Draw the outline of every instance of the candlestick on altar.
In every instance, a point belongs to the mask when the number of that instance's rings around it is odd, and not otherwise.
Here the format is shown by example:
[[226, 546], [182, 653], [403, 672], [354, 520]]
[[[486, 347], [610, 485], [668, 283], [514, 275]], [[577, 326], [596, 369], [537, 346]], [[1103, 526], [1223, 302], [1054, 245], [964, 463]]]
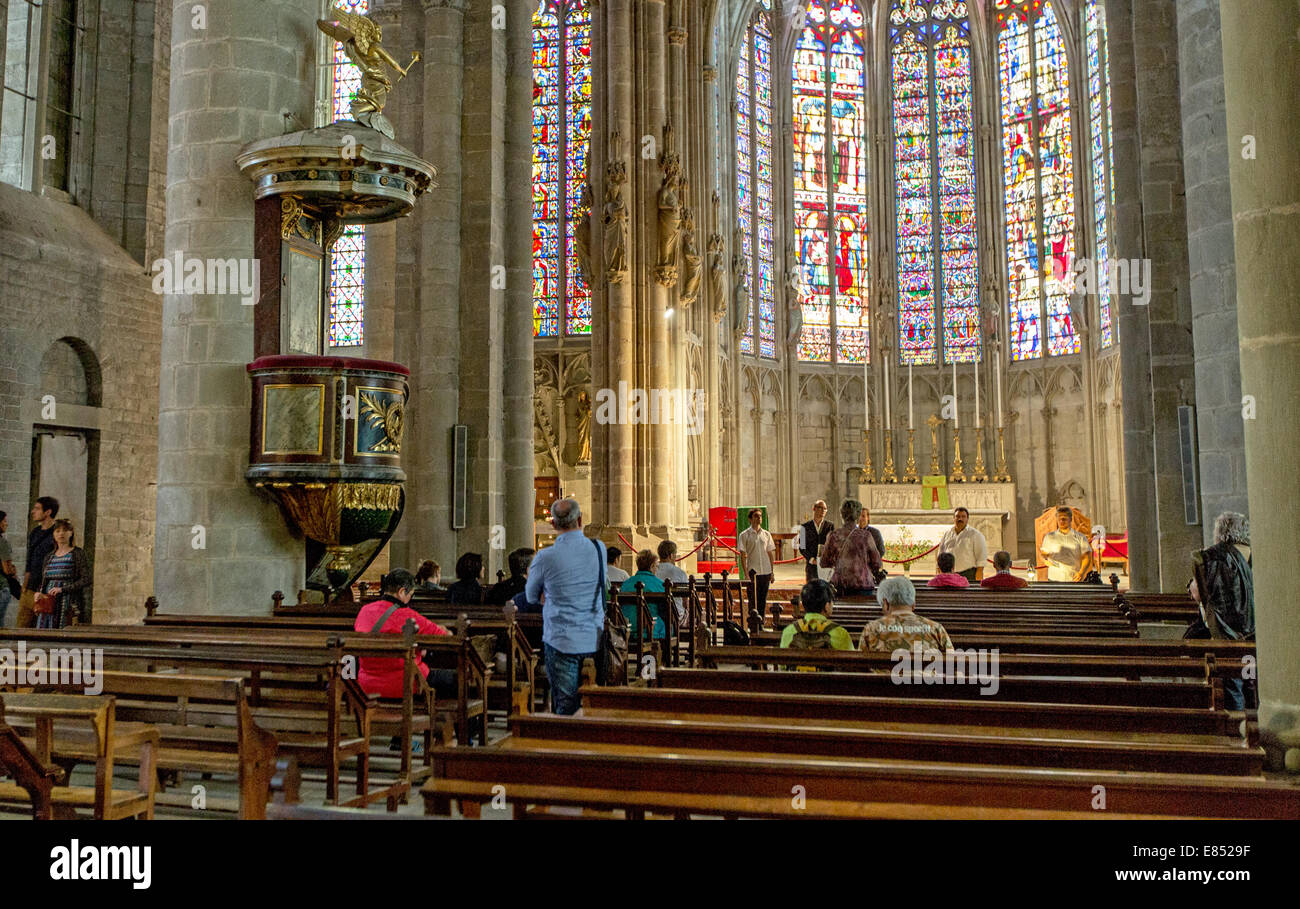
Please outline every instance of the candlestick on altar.
[[960, 434], [959, 429], [954, 428], [954, 447], [953, 470], [949, 477], [949, 482], [962, 483], [966, 482], [966, 477], [964, 473], [960, 445]]
[[953, 366], [953, 415], [954, 430], [959, 429], [958, 404], [957, 379], [957, 370], [955, 360]]
[[913, 365], [909, 361], [908, 368], [908, 425], [909, 431], [914, 430], [913, 390]]
[[898, 483], [898, 479], [895, 473], [895, 467], [892, 446], [892, 431], [889, 427], [884, 430], [885, 448], [885, 453], [884, 468], [881, 477], [882, 482], [890, 484]]
[[993, 363], [995, 383], [996, 426], [999, 430], [1003, 427], [1002, 406], [1000, 374], [1000, 356], [999, 352], [995, 347], [994, 352], [994, 363]]
[[940, 451], [938, 437], [938, 428], [944, 421], [936, 414], [932, 414], [927, 420], [931, 433], [931, 451], [929, 475], [942, 475], [942, 469], [940, 461]]
[[1004, 434], [1004, 427], [999, 425], [997, 428], [999, 455], [998, 460], [997, 472], [994, 477], [994, 482], [1012, 482], [1012, 478], [1008, 470], [1005, 457]]
[[870, 444], [871, 431], [869, 427], [864, 431], [864, 466], [862, 476], [862, 483], [871, 484], [876, 482], [874, 471], [871, 458], [871, 442]]
[[914, 429], [909, 426], [908, 433], [908, 454], [905, 473], [903, 477], [904, 482], [914, 484], [919, 482], [919, 478], [916, 464], [914, 446]]
[[864, 367], [863, 371], [864, 387], [864, 427], [870, 427], [869, 387], [870, 373], [869, 362], [864, 353]]
[[891, 412], [891, 396], [889, 382], [889, 353], [887, 349], [882, 351], [883, 385], [882, 390], [886, 432], [889, 432], [892, 425]]
[[976, 431], [976, 457], [974, 471], [971, 478], [975, 483], [983, 483], [988, 479], [982, 452], [984, 437], [984, 432], [982, 428], [977, 426]]
[[974, 361], [975, 405], [975, 429], [980, 429], [982, 425], [980, 411], [979, 371], [979, 361], [978, 358]]

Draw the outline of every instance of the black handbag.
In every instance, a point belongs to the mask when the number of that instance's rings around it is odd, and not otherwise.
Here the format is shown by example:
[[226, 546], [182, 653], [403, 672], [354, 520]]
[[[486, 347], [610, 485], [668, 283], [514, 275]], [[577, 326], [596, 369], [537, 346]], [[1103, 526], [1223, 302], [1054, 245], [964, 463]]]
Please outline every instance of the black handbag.
[[[599, 565], [599, 585], [593, 600], [593, 612], [599, 602], [604, 619], [604, 626], [599, 638], [596, 659], [597, 685], [627, 685], [628, 629], [621, 621], [612, 620], [608, 603], [605, 563], [598, 541], [592, 540], [597, 552]], [[621, 620], [621, 612], [616, 618]]]
[[20, 599], [23, 592], [22, 585], [15, 572], [15, 574], [5, 576], [9, 592], [15, 600]]

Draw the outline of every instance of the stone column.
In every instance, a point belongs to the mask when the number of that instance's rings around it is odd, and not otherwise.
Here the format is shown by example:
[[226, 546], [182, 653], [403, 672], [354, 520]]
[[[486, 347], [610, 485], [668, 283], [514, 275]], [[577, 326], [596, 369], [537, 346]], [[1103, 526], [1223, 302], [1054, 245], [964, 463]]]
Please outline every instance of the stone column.
[[1223, 63], [1237, 275], [1237, 310], [1242, 392], [1254, 398], [1255, 412], [1246, 412], [1244, 439], [1251, 511], [1260, 701], [1260, 735], [1273, 765], [1300, 772], [1300, 613], [1291, 572], [1300, 538], [1290, 504], [1300, 483], [1300, 315], [1300, 166], [1300, 120], [1280, 112], [1294, 112], [1300, 105], [1300, 8], [1293, 3], [1233, 3], [1222, 6]]
[[[636, 272], [645, 276], [643, 335], [639, 353], [643, 361], [646, 392], [674, 389], [676, 350], [669, 347], [670, 332], [666, 312], [675, 303], [676, 289], [657, 282], [655, 272], [661, 238], [658, 220], [657, 198], [665, 172], [653, 162], [642, 159], [646, 241], [639, 248], [645, 266]], [[645, 61], [641, 94], [645, 108], [643, 124], [647, 135], [659, 136], [660, 161], [669, 152], [680, 156], [684, 123], [673, 123], [674, 137], [670, 148], [663, 128], [669, 116], [666, 93], [666, 51], [665, 12], [663, 0], [647, 0], [642, 7], [644, 31], [641, 37]], [[654, 527], [653, 533], [666, 535], [672, 522], [671, 508], [676, 455], [672, 445], [673, 434], [661, 411], [645, 433], [649, 446], [641, 460], [641, 486], [649, 494], [642, 520]]]
[[412, 395], [408, 412], [409, 458], [404, 459], [408, 478], [406, 515], [409, 561], [435, 557], [448, 577], [459, 551], [457, 534], [451, 531], [451, 427], [458, 422], [460, 405], [461, 340], [460, 331], [461, 267], [459, 252], [461, 241], [462, 129], [464, 0], [422, 0], [424, 11], [423, 83], [424, 97], [422, 156], [438, 168], [437, 187], [415, 210], [420, 221], [420, 268], [418, 321], [405, 328], [416, 337], [412, 349]]
[[505, 221], [503, 228], [507, 275], [503, 329], [505, 344], [503, 368], [505, 423], [503, 445], [505, 493], [504, 519], [507, 549], [533, 545], [534, 466], [533, 451], [533, 389], [532, 264], [531, 254], [532, 216], [531, 195], [516, 188], [531, 186], [532, 150], [532, 3], [528, 0], [512, 0], [508, 8], [507, 43], [507, 74], [505, 82]]
[[[168, 295], [164, 297], [159, 420], [159, 454], [154, 582], [157, 597], [172, 612], [266, 612], [276, 588], [293, 597], [304, 584], [305, 546], [290, 533], [277, 506], [249, 487], [244, 478], [249, 448], [250, 386], [245, 367], [253, 355], [253, 306], [243, 305], [239, 295]], [[207, 29], [194, 30], [191, 0], [173, 0], [169, 151], [167, 171], [166, 254], [203, 259], [251, 259], [253, 252], [253, 187], [233, 163], [240, 148], [250, 141], [283, 133], [289, 126], [281, 112], [288, 110], [303, 124], [312, 120], [316, 73], [316, 0], [231, 0], [207, 6]]]
[[1192, 333], [1196, 357], [1197, 436], [1204, 543], [1212, 545], [1213, 517], [1224, 511], [1247, 512], [1246, 472], [1241, 411], [1241, 386], [1237, 324], [1237, 299], [1229, 168], [1230, 149], [1225, 143], [1226, 130], [1219, 0], [1178, 0], [1179, 59], [1189, 255], [1191, 270]]

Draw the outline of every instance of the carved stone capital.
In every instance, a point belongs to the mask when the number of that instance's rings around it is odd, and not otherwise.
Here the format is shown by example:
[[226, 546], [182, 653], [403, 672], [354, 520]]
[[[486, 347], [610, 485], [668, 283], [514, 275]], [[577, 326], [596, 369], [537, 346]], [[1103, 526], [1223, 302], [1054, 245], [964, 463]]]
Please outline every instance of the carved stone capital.
[[441, 9], [447, 9], [459, 12], [464, 13], [467, 5], [467, 0], [421, 0], [425, 12]]
[[667, 29], [667, 36], [669, 44], [675, 46], [684, 46], [686, 42], [688, 32], [686, 28], [682, 26], [672, 26]]
[[717, 67], [711, 64], [705, 64], [703, 67], [703, 78], [706, 83], [716, 83], [718, 76], [718, 72]]

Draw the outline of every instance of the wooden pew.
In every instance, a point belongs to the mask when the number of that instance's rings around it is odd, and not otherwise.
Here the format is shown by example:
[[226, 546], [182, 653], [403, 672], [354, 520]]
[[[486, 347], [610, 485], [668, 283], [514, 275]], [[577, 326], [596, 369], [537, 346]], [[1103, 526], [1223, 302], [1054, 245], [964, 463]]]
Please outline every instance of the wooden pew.
[[[115, 699], [106, 695], [28, 694], [6, 693], [4, 697], [6, 716], [11, 728], [20, 722], [31, 723], [34, 745], [31, 750], [40, 764], [48, 766], [68, 740], [76, 747], [87, 741], [95, 771], [94, 786], [55, 786], [50, 789], [49, 796], [54, 816], [75, 818], [77, 809], [90, 809], [95, 820], [130, 818], [153, 819], [156, 786], [155, 759], [159, 744], [159, 733], [155, 728], [141, 724], [122, 729], [116, 728]], [[113, 767], [118, 750], [139, 750], [139, 775], [136, 790], [119, 790], [113, 786]], [[0, 802], [28, 802], [30, 792], [18, 782], [0, 783]]]
[[[61, 768], [41, 762], [19, 735], [5, 720], [3, 699], [0, 697], [0, 777], [9, 777], [11, 786], [15, 786], [26, 792], [30, 800], [34, 820], [52, 820], [52, 789], [55, 784], [64, 780], [66, 774]], [[7, 785], [0, 781], [0, 786]]]
[[[1221, 709], [1223, 704], [1222, 682], [1218, 679], [1196, 683], [1170, 682], [1139, 682], [1109, 679], [1056, 679], [999, 677], [997, 693], [988, 696], [981, 694], [982, 686], [973, 680], [966, 684], [896, 684], [889, 674], [879, 673], [700, 670], [664, 668], [658, 672], [655, 684], [665, 688], [680, 688], [778, 692], [815, 697], [823, 695], [892, 696], [916, 699], [928, 698], [998, 700], [1063, 704], [1106, 704], [1166, 708]], [[802, 664], [809, 662], [801, 656], [791, 660]]]
[[[573, 748], [553, 740], [511, 738], [490, 749], [435, 749], [435, 777], [423, 787], [427, 814], [448, 814], [453, 800], [480, 801], [491, 785], [506, 785], [506, 798], [519, 803], [552, 799], [546, 793], [562, 779], [564, 788], [592, 793], [578, 797], [585, 806], [604, 792], [608, 805], [646, 809], [646, 793], [672, 793], [663, 810], [691, 813], [750, 815], [744, 799], [763, 799], [757, 817], [772, 809], [790, 817], [806, 816], [792, 793], [822, 802], [890, 805], [869, 816], [916, 817], [897, 805], [925, 805], [938, 809], [923, 816], [960, 817], [1015, 817], [1019, 811], [1086, 813], [1103, 791], [1106, 808], [1095, 816], [1144, 815], [1178, 817], [1292, 818], [1300, 814], [1300, 784], [1224, 776], [992, 766], [957, 763], [912, 763], [852, 758], [792, 760], [789, 756], [727, 752], [684, 753], [674, 748], [586, 743]], [[828, 806], [830, 816], [849, 816]]]

